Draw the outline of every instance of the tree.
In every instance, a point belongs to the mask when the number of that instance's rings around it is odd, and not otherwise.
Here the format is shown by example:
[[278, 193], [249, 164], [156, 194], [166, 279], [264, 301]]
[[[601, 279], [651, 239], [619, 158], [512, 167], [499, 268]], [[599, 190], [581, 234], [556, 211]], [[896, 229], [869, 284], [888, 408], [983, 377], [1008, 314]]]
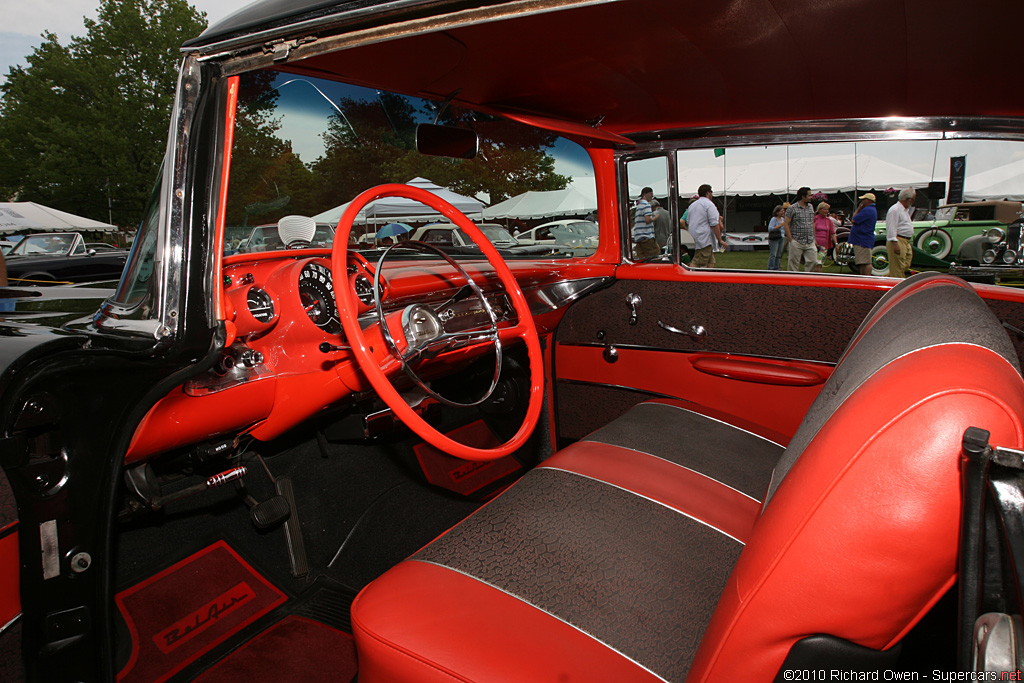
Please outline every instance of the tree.
[[45, 33], [43, 42], [28, 58], [29, 67], [12, 67], [0, 91], [0, 196], [41, 203], [59, 209], [124, 226], [138, 224], [165, 150], [169, 117], [176, 86], [181, 44], [206, 28], [205, 14], [194, 9], [186, 0], [101, 0], [97, 20], [85, 20], [86, 36], [73, 38], [63, 47], [53, 33]]
[[505, 119], [448, 108], [441, 119], [443, 123], [473, 128], [480, 137], [480, 153], [473, 160], [453, 159], [420, 155], [415, 149], [416, 111], [408, 99], [399, 95], [379, 92], [377, 100], [341, 99], [338, 107], [345, 115], [332, 115], [324, 138], [326, 153], [311, 166], [318, 183], [318, 198], [323, 206], [329, 206], [351, 198], [364, 189], [381, 183], [406, 182], [415, 177], [425, 177], [460, 194], [471, 196], [486, 193], [493, 204], [529, 190], [558, 190], [567, 187], [570, 178], [554, 173], [555, 158], [545, 152], [557, 141], [557, 135]]

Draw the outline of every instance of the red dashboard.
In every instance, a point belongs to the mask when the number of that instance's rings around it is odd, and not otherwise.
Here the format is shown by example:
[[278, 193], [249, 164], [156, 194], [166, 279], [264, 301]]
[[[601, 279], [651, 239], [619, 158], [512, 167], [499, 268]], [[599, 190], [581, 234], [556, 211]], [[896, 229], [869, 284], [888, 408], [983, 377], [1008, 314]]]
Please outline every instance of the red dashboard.
[[[125, 461], [133, 463], [167, 451], [214, 438], [244, 432], [260, 440], [270, 440], [324, 410], [371, 390], [343, 339], [335, 294], [336, 279], [330, 273], [330, 250], [312, 249], [226, 256], [223, 273], [223, 318], [229, 337], [218, 365], [176, 388], [151, 409], [136, 431]], [[490, 322], [475, 297], [459, 297], [465, 283], [453, 268], [440, 260], [396, 261], [386, 263], [379, 279], [382, 312], [392, 312], [414, 304], [427, 305], [438, 312], [446, 327], [465, 329]], [[568, 263], [509, 261], [509, 265], [527, 296], [540, 335], [552, 332], [568, 303], [587, 290], [607, 281], [612, 269]], [[369, 339], [379, 338], [373, 287], [375, 266], [358, 253], [349, 253], [345, 285], [358, 293], [360, 322]], [[485, 260], [459, 262], [484, 292], [499, 320], [499, 329], [513, 325], [515, 316], [497, 277]], [[483, 352], [477, 348], [451, 350], [429, 360], [429, 367], [416, 370], [428, 378], [459, 370]], [[390, 360], [382, 342], [376, 345], [376, 358], [383, 364]]]

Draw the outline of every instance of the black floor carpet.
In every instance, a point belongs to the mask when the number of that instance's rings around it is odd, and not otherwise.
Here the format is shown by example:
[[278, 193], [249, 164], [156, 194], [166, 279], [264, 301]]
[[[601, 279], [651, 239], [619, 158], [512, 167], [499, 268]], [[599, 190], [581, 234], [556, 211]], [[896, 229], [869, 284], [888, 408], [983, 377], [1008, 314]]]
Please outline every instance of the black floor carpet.
[[[318, 577], [325, 576], [356, 591], [476, 509], [481, 504], [427, 484], [412, 463], [413, 438], [386, 438], [367, 445], [330, 443], [312, 429], [282, 442], [250, 445], [244, 457], [249, 458], [246, 488], [258, 501], [273, 495], [273, 485], [260, 463], [252, 458], [259, 452], [273, 476], [291, 478], [310, 571], [305, 578], [292, 578], [283, 527], [260, 531], [253, 525], [237, 491], [229, 486], [173, 503], [160, 512], [142, 516], [120, 526], [117, 538], [116, 586], [124, 587], [167, 566], [169, 559], [184, 555], [222, 537], [282, 589], [294, 596], [303, 593]], [[182, 486], [202, 480], [201, 474], [182, 481]]]

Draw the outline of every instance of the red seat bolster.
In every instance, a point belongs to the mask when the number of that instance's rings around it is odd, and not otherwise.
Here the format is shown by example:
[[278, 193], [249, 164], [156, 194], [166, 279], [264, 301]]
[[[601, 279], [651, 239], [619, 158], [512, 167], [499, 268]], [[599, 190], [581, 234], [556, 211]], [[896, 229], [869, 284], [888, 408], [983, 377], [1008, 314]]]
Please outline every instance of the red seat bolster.
[[[959, 456], [963, 431], [972, 424], [992, 431], [992, 443], [1019, 448], [1024, 436], [1019, 416], [1024, 414], [1024, 392], [1015, 370], [998, 355], [978, 347], [950, 345], [916, 351], [876, 373], [838, 409], [809, 444], [766, 507], [723, 593], [690, 671], [693, 681], [724, 680], [741, 674], [772, 678], [795, 642], [807, 634], [826, 633], [872, 649], [887, 649], [900, 640], [953, 584], [956, 577], [960, 511]], [[895, 414], [891, 403], [877, 399], [899, 386], [904, 408]], [[956, 368], [961, 386], [952, 389], [936, 368]]]
[[475, 579], [437, 565], [413, 560], [401, 563], [365, 588], [352, 605], [352, 623], [359, 656], [359, 683], [392, 683], [399, 680], [492, 682], [499, 671], [501, 681], [590, 681], [605, 680], [645, 682], [662, 680], [639, 665], [577, 629], [524, 602]]
[[677, 510], [746, 544], [760, 510], [760, 502], [736, 490], [702, 474], [651, 455], [618, 446], [597, 442], [577, 442], [567, 447], [545, 462], [542, 466], [566, 470], [608, 483]]

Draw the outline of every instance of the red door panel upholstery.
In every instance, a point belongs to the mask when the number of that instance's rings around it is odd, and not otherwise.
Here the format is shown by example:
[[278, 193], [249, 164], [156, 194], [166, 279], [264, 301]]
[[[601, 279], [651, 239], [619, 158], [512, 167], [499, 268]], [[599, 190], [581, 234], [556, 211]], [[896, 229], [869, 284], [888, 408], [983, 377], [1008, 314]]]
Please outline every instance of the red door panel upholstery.
[[[558, 433], [561, 438], [578, 439], [618, 416], [637, 403], [653, 398], [668, 397], [690, 401], [697, 410], [710, 409], [729, 416], [741, 415], [743, 419], [768, 430], [783, 443], [793, 434], [831, 370], [830, 366], [819, 363], [773, 361], [764, 364], [764, 371], [819, 378], [812, 384], [773, 384], [763, 381], [751, 381], [745, 376], [737, 377], [731, 374], [702, 372], [695, 362], [717, 361], [724, 368], [732, 359], [724, 355], [691, 354], [643, 349], [620, 348], [617, 363], [604, 361], [602, 347], [559, 345], [555, 348], [556, 393], [558, 404]], [[747, 366], [754, 364], [743, 359]]]
[[[693, 402], [695, 406], [742, 417], [789, 439], [858, 326], [882, 293], [874, 289], [801, 287], [774, 284], [648, 280], [620, 280], [610, 287], [593, 294], [572, 306], [557, 330], [554, 364], [559, 444], [564, 445], [611, 421], [639, 402], [657, 397], [671, 397]], [[702, 340], [666, 330], [661, 324], [684, 330], [700, 325], [706, 332]], [[631, 293], [640, 296], [634, 324], [630, 324], [632, 309], [626, 299]], [[617, 362], [608, 362], [602, 354], [609, 344], [617, 348]]]

